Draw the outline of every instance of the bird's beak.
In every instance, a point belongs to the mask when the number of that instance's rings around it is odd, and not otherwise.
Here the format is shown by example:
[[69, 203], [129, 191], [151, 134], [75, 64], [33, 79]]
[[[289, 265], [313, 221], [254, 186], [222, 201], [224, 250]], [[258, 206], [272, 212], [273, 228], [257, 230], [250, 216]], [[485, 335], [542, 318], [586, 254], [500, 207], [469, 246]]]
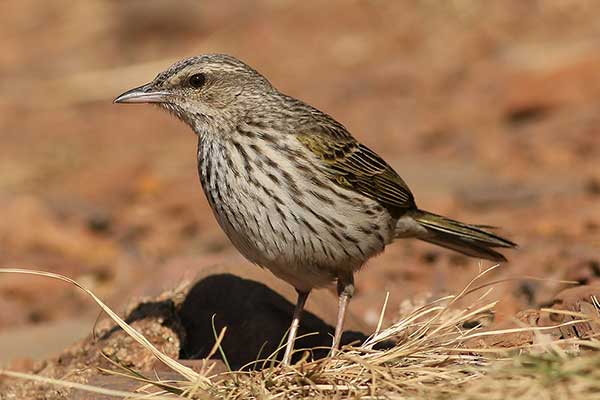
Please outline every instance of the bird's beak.
[[165, 91], [158, 91], [154, 89], [152, 83], [148, 83], [139, 87], [129, 90], [123, 93], [113, 100], [114, 103], [163, 103], [167, 102], [168, 97], [169, 93]]

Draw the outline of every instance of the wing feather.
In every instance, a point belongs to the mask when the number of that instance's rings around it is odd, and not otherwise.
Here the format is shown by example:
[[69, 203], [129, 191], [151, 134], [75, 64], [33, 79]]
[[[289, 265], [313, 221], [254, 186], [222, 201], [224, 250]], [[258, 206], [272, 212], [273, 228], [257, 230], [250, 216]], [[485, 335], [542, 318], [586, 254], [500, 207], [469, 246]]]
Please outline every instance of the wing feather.
[[349, 135], [344, 137], [333, 137], [329, 135], [315, 134], [303, 134], [298, 136], [298, 140], [308, 149], [319, 158], [324, 171], [332, 181], [339, 185], [353, 190], [378, 201], [388, 208], [398, 209], [408, 209], [416, 207], [412, 193], [404, 181], [384, 160], [371, 150], [358, 142]]

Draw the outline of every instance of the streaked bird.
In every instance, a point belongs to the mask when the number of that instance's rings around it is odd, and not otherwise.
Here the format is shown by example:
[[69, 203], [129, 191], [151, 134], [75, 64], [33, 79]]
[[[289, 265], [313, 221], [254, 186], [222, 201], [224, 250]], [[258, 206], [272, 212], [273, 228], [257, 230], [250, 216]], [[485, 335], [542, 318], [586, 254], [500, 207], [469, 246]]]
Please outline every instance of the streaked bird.
[[208, 54], [181, 60], [162, 72], [151, 82], [123, 93], [115, 99], [115, 103], [153, 103], [172, 113], [191, 127], [198, 137], [198, 171], [204, 192], [219, 224], [236, 248], [250, 261], [270, 271], [293, 286], [298, 294], [283, 361], [286, 366], [290, 362], [302, 311], [311, 290], [336, 282], [339, 299], [339, 308], [332, 348], [332, 353], [339, 347], [347, 305], [354, 292], [354, 274], [370, 258], [382, 252], [387, 245], [400, 238], [415, 238], [471, 256], [496, 261], [504, 261], [505, 257], [494, 249], [515, 247], [514, 243], [479, 226], [463, 223], [418, 208], [410, 189], [398, 173], [373, 151], [357, 141], [344, 126], [325, 113], [276, 89], [264, 76], [234, 57], [221, 54]]

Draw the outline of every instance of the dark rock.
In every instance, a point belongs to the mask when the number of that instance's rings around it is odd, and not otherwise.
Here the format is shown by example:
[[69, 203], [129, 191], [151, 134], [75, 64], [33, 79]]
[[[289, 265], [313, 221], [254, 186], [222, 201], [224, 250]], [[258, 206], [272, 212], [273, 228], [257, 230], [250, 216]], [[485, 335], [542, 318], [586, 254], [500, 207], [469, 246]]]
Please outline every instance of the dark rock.
[[[294, 304], [262, 283], [229, 274], [220, 274], [206, 277], [193, 286], [186, 297], [179, 314], [186, 332], [186, 339], [181, 350], [181, 358], [202, 358], [207, 357], [215, 342], [215, 336], [226, 326], [227, 332], [221, 344], [227, 359], [232, 369], [238, 369], [258, 359], [264, 359], [276, 352], [278, 347], [285, 343], [286, 333], [290, 325]], [[322, 358], [328, 354], [334, 328], [311, 312], [304, 312], [295, 349], [309, 349], [314, 358]], [[342, 344], [366, 340], [366, 336], [362, 333], [346, 331], [342, 338]], [[296, 352], [296, 358], [300, 358], [303, 352]], [[283, 349], [278, 354], [278, 358], [283, 357]], [[220, 358], [222, 354], [218, 353], [214, 356]], [[337, 306], [333, 298], [332, 303]]]

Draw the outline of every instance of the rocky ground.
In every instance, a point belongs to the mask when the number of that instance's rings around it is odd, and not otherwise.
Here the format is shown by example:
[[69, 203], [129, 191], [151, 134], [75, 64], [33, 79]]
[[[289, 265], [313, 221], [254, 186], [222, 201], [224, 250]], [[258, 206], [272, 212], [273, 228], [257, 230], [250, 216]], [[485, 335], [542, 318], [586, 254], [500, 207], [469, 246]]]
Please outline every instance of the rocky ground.
[[[191, 308], [178, 308], [172, 325], [163, 322], [186, 300], [158, 306], [160, 324], [151, 324], [150, 339], [162, 340], [173, 356], [201, 357], [204, 337], [182, 340], [181, 332], [202, 331], [213, 307], [228, 316], [229, 291], [205, 292], [192, 296], [180, 286], [216, 268], [254, 278], [284, 295], [290, 290], [247, 262], [231, 246], [212, 217], [196, 177], [195, 139], [188, 128], [150, 106], [116, 106], [110, 103], [118, 93], [152, 79], [156, 73], [183, 56], [209, 52], [225, 52], [238, 56], [265, 74], [279, 89], [323, 109], [345, 124], [358, 139], [383, 156], [408, 181], [420, 207], [470, 222], [493, 225], [520, 245], [487, 279], [500, 280], [488, 298], [499, 300], [490, 328], [513, 323], [515, 316], [535, 324], [540, 320], [518, 312], [550, 306], [579, 309], [600, 284], [600, 40], [599, 4], [584, 1], [538, 2], [413, 1], [395, 2], [210, 2], [180, 1], [176, 7], [168, 1], [82, 2], [6, 1], [0, 26], [0, 148], [0, 267], [24, 267], [62, 273], [86, 285], [118, 312], [133, 311], [141, 298], [165, 299], [180, 290], [180, 299], [199, 299]], [[30, 276], [0, 275], [0, 364], [16, 370], [39, 371], [56, 362], [52, 355], [79, 352], [95, 363], [98, 347], [64, 348], [91, 332], [99, 309], [83, 294], [64, 283]], [[357, 277], [357, 293], [351, 306], [354, 330], [368, 335], [375, 327], [387, 291], [390, 295], [385, 322], [396, 321], [403, 308], [458, 291], [487, 264], [420, 243], [402, 240], [371, 261]], [[269, 291], [254, 295], [258, 319], [277, 333], [291, 306]], [[315, 315], [314, 328], [324, 333], [336, 300], [326, 289], [307, 301]], [[227, 325], [244, 327], [253, 312], [242, 295], [236, 319], [223, 318]], [[230, 336], [224, 348], [241, 362], [250, 357], [235, 346], [247, 339]], [[150, 360], [133, 360], [131, 365], [150, 370]], [[119, 341], [111, 344], [115, 352], [123, 351]]]

